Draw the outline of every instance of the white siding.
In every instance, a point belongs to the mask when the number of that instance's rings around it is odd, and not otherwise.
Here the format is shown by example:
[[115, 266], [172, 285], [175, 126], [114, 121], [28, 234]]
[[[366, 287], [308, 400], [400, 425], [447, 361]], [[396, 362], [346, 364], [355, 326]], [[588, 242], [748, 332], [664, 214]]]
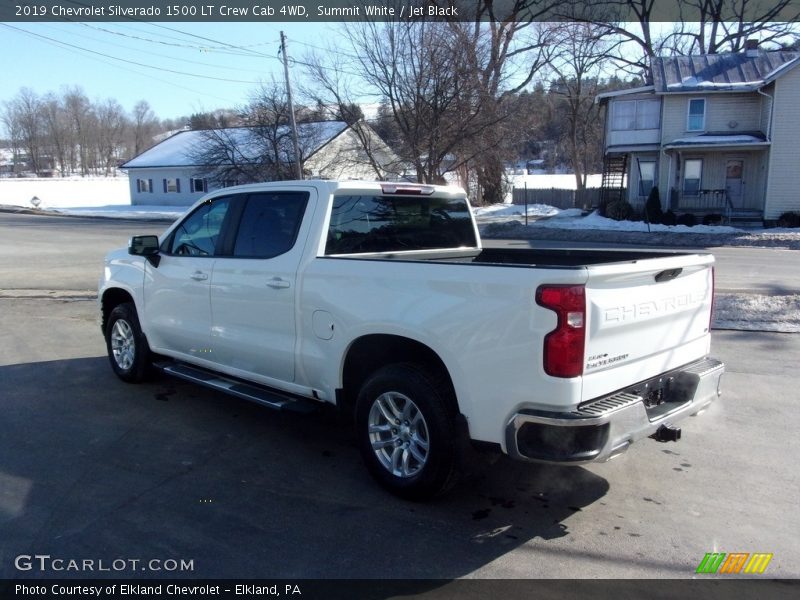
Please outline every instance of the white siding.
[[790, 211], [800, 212], [800, 164], [797, 151], [798, 140], [800, 140], [800, 67], [796, 66], [775, 82], [775, 98], [773, 115], [772, 144], [765, 214], [765, 219], [772, 220], [777, 219], [783, 212]]
[[[201, 197], [202, 193], [191, 192], [190, 179], [197, 176], [196, 171], [190, 168], [130, 168], [128, 172], [130, 183], [132, 205], [189, 206]], [[180, 179], [180, 192], [164, 192], [164, 179]], [[152, 179], [152, 193], [140, 193], [137, 189], [137, 179]]]
[[762, 112], [761, 96], [753, 92], [748, 94], [722, 94], [668, 95], [664, 97], [662, 136], [662, 143], [669, 143], [674, 140], [700, 134], [702, 131], [687, 132], [687, 118], [689, 99], [704, 98], [706, 103], [704, 132], [729, 133], [741, 133], [761, 130]]

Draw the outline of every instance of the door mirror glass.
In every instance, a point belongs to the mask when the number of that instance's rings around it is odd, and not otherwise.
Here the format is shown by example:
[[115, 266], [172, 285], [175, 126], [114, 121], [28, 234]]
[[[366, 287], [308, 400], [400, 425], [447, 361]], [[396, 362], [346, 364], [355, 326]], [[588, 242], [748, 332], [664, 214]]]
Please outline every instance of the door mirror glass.
[[140, 256], [152, 256], [157, 254], [159, 250], [159, 241], [157, 236], [153, 235], [144, 235], [140, 236], [133, 236], [130, 240], [128, 250], [129, 254]]

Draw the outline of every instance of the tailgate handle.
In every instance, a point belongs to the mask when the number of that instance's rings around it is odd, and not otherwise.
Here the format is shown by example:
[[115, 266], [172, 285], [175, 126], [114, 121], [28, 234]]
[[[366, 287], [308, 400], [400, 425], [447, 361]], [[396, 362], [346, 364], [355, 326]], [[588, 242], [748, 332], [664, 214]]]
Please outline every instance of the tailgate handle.
[[682, 272], [683, 268], [672, 269], [663, 271], [655, 275], [655, 281], [660, 282], [669, 281], [674, 279]]

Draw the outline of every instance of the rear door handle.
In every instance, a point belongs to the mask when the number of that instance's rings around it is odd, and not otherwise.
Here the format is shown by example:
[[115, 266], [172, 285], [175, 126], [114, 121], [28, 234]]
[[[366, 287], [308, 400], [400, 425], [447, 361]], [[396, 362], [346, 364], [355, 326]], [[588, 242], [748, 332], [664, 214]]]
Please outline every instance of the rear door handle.
[[207, 274], [200, 271], [195, 271], [191, 276], [190, 274], [190, 278], [196, 281], [203, 281], [208, 279], [208, 275]]
[[268, 281], [266, 285], [271, 288], [276, 289], [285, 289], [290, 287], [290, 282], [283, 279], [279, 277], [275, 277]]

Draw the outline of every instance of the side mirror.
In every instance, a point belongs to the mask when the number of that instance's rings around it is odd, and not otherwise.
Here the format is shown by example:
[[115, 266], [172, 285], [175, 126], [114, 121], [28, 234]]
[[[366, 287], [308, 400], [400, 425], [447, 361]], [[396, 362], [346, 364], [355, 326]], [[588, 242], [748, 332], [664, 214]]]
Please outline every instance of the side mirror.
[[159, 250], [159, 241], [157, 236], [153, 235], [144, 235], [140, 236], [134, 236], [129, 240], [128, 253], [133, 255], [146, 257], [153, 266], [157, 268], [160, 261]]
[[140, 256], [151, 256], [157, 254], [159, 250], [159, 244], [158, 237], [154, 235], [144, 235], [140, 236], [134, 236], [130, 239], [128, 249], [129, 254]]

